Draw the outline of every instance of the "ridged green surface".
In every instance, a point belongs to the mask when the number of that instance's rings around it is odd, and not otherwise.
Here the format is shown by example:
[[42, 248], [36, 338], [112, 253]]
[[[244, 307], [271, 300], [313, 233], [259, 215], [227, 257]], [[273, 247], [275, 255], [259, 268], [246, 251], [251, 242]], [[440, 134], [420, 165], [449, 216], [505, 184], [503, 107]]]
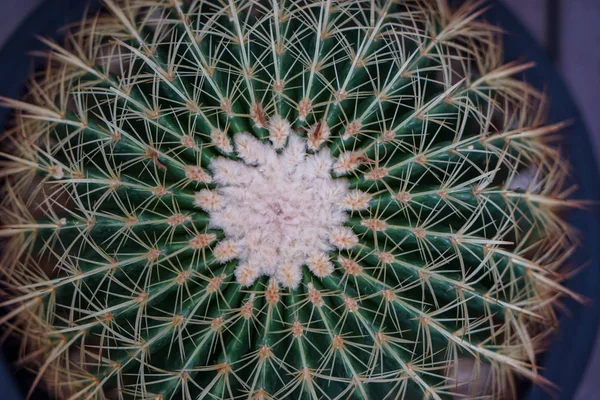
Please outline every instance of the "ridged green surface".
[[[513, 396], [514, 376], [521, 375], [544, 384], [534, 360], [554, 322], [553, 301], [564, 292], [559, 272], [574, 245], [568, 228], [556, 211], [568, 205], [563, 184], [567, 168], [550, 142], [558, 126], [543, 126], [541, 96], [514, 77], [527, 66], [503, 65], [496, 30], [476, 20], [477, 8], [469, 4], [452, 13], [442, 1], [199, 1], [195, 2], [132, 0], [121, 4], [105, 1], [110, 12], [87, 20], [69, 36], [64, 47], [50, 43], [49, 67], [36, 75], [24, 102], [5, 99], [4, 104], [18, 110], [15, 127], [2, 136], [1, 236], [7, 238], [1, 268], [7, 315], [1, 321], [21, 335], [27, 359], [52, 390], [64, 397], [310, 399], [446, 399], [469, 380], [456, 379], [454, 362], [472, 360], [491, 375], [485, 393], [497, 398]], [[335, 157], [359, 154], [357, 169], [333, 176], [370, 195], [368, 210], [350, 211], [347, 225], [359, 236], [358, 244], [349, 250], [331, 250], [334, 273], [321, 279], [304, 267], [301, 286], [291, 290], [264, 276], [247, 289], [235, 281], [236, 260], [221, 264], [212, 251], [225, 234], [209, 227], [210, 214], [194, 205], [197, 192], [218, 185], [190, 179], [189, 167], [201, 167], [208, 173], [215, 157], [239, 158], [215, 145], [210, 134], [221, 131], [230, 139], [244, 131], [268, 142], [268, 125], [275, 114], [286, 118], [301, 137], [328, 125], [332, 135], [324, 143]], [[193, 245], [193, 238], [212, 239], [204, 248]], [[370, 229], [369, 220], [380, 222], [381, 230]]]

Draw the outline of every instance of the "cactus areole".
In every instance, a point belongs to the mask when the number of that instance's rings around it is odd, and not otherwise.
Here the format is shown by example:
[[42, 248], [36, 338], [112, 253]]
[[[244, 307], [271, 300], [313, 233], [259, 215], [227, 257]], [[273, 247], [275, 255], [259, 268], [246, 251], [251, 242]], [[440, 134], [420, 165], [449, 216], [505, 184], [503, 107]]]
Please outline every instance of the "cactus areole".
[[71, 27], [62, 44], [48, 41], [45, 67], [33, 75], [23, 99], [1, 99], [1, 104], [14, 110], [13, 124], [0, 137], [0, 257], [1, 325], [21, 340], [22, 362], [37, 374], [33, 387], [41, 386], [59, 399], [447, 399], [459, 397], [515, 398], [517, 378], [548, 386], [535, 363], [556, 323], [554, 304], [561, 295], [578, 297], [561, 285], [562, 271], [576, 241], [561, 214], [574, 204], [564, 183], [569, 168], [553, 144], [561, 125], [544, 125], [544, 97], [518, 78], [529, 64], [503, 63], [499, 30], [478, 19], [482, 11], [471, 2], [452, 10], [444, 0], [104, 0], [104, 10]]

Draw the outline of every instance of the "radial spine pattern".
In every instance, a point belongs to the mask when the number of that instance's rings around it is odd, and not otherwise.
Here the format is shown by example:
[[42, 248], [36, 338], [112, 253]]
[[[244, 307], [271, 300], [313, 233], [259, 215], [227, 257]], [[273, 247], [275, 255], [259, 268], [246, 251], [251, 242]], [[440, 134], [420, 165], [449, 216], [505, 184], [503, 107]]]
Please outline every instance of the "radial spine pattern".
[[16, 109], [14, 126], [0, 137], [0, 208], [2, 324], [20, 338], [24, 362], [37, 372], [37, 381], [61, 398], [166, 399], [449, 399], [473, 389], [459, 373], [460, 363], [473, 365], [473, 379], [486, 370], [487, 388], [467, 396], [512, 397], [517, 375], [545, 385], [535, 360], [556, 320], [552, 303], [562, 295], [576, 296], [561, 285], [563, 267], [575, 243], [559, 211], [571, 205], [564, 183], [568, 168], [551, 142], [561, 125], [543, 125], [543, 96], [515, 77], [530, 65], [503, 64], [498, 30], [478, 20], [480, 9], [470, 3], [452, 11], [444, 1], [390, 0], [105, 0], [106, 11], [87, 17], [67, 35], [63, 46], [48, 40], [47, 67], [36, 73], [23, 100], [2, 99], [2, 105]]

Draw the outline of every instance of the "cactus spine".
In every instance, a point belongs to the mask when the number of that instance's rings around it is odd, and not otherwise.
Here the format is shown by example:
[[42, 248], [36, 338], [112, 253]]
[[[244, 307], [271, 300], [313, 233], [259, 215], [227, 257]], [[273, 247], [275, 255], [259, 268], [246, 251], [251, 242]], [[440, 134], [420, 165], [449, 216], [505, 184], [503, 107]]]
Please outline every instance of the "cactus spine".
[[471, 2], [453, 11], [444, 1], [388, 0], [170, 0], [105, 0], [106, 12], [85, 19], [67, 35], [64, 46], [48, 41], [47, 68], [34, 76], [24, 100], [2, 99], [3, 105], [16, 109], [14, 126], [2, 135], [0, 237], [4, 238], [1, 267], [5, 327], [20, 336], [25, 359], [52, 393], [64, 398], [323, 399], [446, 399], [462, 389], [456, 364], [464, 359], [491, 370], [487, 389], [479, 394], [498, 398], [515, 396], [515, 377], [522, 376], [544, 385], [535, 360], [555, 319], [553, 304], [560, 295], [576, 296], [561, 285], [560, 271], [575, 243], [558, 210], [571, 206], [564, 183], [568, 168], [551, 142], [561, 125], [543, 125], [543, 96], [515, 77], [529, 65], [502, 64], [498, 30], [478, 20], [480, 9]]

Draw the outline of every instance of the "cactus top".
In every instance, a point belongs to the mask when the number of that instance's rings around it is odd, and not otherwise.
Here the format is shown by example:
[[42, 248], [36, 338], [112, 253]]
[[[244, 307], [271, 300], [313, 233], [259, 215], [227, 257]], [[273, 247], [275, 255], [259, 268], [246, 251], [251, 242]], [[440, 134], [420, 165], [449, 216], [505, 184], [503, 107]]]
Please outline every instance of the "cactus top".
[[[213, 254], [221, 263], [236, 258], [240, 261], [235, 272], [237, 282], [248, 287], [261, 275], [273, 276], [283, 287], [297, 288], [301, 281], [303, 265], [307, 265], [316, 276], [323, 277], [330, 275], [334, 268], [327, 255], [333, 246], [341, 249], [353, 247], [358, 241], [358, 236], [349, 228], [342, 225], [349, 218], [345, 211], [351, 196], [345, 179], [335, 179], [331, 174], [335, 161], [327, 148], [308, 155], [306, 141], [293, 133], [288, 122], [274, 117], [275, 121], [269, 130], [272, 146], [262, 142], [249, 133], [241, 133], [234, 136], [235, 149], [240, 160], [235, 161], [224, 157], [215, 158], [211, 166], [214, 181], [218, 184], [215, 190], [204, 189], [196, 194], [196, 204], [210, 214], [211, 227], [223, 230], [227, 238], [218, 243]], [[279, 155], [274, 148], [284, 145], [287, 137], [287, 145]]]

